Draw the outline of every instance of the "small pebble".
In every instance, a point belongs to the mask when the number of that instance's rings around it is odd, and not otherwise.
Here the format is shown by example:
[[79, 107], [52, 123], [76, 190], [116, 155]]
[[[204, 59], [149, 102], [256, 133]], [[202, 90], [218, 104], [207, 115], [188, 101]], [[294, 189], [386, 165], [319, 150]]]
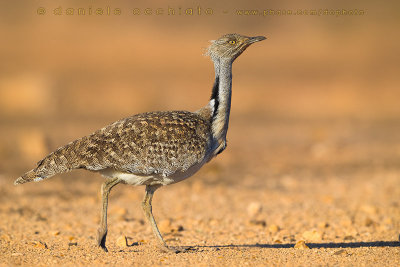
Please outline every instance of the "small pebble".
[[341, 255], [345, 253], [347, 253], [345, 249], [341, 249], [333, 253], [333, 255]]
[[377, 213], [378, 210], [377, 207], [370, 205], [363, 205], [361, 208], [361, 210], [365, 212], [365, 213], [372, 214], [372, 215]]
[[352, 237], [354, 236], [348, 235], [344, 237], [345, 242], [346, 241], [350, 240], [354, 240], [356, 238]]
[[5, 234], [4, 234], [0, 236], [0, 240], [7, 242], [10, 242], [11, 241], [11, 237], [9, 235]]
[[56, 236], [60, 234], [60, 231], [53, 231], [49, 232], [51, 235]]
[[215, 219], [211, 219], [209, 222], [209, 226], [215, 226], [219, 224], [219, 221]]
[[244, 231], [246, 232], [242, 232], [242, 238], [248, 239], [249, 238], [253, 238], [258, 236], [256, 232], [252, 231]]
[[48, 248], [46, 243], [39, 241], [34, 241], [33, 243], [34, 247], [43, 249], [47, 249]]
[[183, 226], [179, 225], [173, 225], [171, 220], [169, 219], [165, 219], [167, 220], [162, 220], [159, 224], [159, 230], [164, 233], [168, 233], [175, 232], [173, 233], [179, 232], [184, 230]]
[[262, 212], [262, 207], [261, 203], [257, 202], [253, 202], [249, 204], [247, 209], [248, 213], [251, 217], [253, 217], [257, 215]]
[[349, 218], [345, 218], [347, 217], [343, 218], [341, 218], [343, 219], [339, 222], [341, 226], [346, 227], [348, 227], [352, 225], [353, 223], [351, 219]]
[[325, 228], [329, 227], [329, 224], [326, 222], [320, 222], [318, 225], [319, 228]]
[[263, 220], [250, 220], [249, 222], [250, 224], [264, 227], [266, 226], [266, 222]]
[[178, 225], [175, 229], [175, 231], [182, 232], [180, 231], [184, 231], [184, 227], [182, 225]]
[[164, 233], [168, 233], [172, 231], [171, 221], [170, 219], [167, 219], [163, 220], [158, 223], [158, 227], [160, 231]]
[[322, 235], [319, 231], [315, 230], [309, 230], [311, 231], [306, 231], [302, 234], [303, 238], [309, 241], [318, 241], [322, 239]]
[[117, 208], [114, 212], [116, 213], [114, 214], [122, 215], [126, 215], [128, 212], [126, 208]]
[[296, 249], [311, 249], [306, 245], [305, 241], [301, 240], [297, 242], [294, 247]]
[[393, 223], [393, 222], [392, 218], [386, 218], [383, 222], [385, 223], [383, 224], [392, 225]]
[[268, 228], [268, 229], [271, 233], [275, 233], [279, 231], [280, 230], [279, 226], [275, 224], [271, 224]]
[[117, 246], [121, 247], [125, 248], [123, 247], [128, 247], [127, 241], [127, 237], [125, 236], [120, 236], [118, 237], [116, 242]]
[[122, 221], [124, 221], [128, 218], [126, 218], [128, 213], [127, 209], [123, 208], [119, 208], [115, 210], [113, 214], [117, 219], [117, 220]]
[[376, 225], [376, 221], [375, 223], [371, 218], [367, 217], [365, 220], [364, 224], [366, 224], [364, 225], [368, 227]]
[[17, 256], [23, 256], [23, 254], [21, 253], [12, 253], [11, 256], [19, 257]]

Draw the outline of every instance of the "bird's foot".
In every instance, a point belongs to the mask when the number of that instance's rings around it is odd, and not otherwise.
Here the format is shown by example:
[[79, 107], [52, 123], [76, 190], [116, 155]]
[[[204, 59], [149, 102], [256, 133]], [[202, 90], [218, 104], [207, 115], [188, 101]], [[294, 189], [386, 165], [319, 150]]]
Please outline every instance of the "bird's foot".
[[108, 252], [108, 250], [106, 246], [99, 245], [99, 246], [104, 252]]
[[105, 244], [106, 242], [106, 240], [107, 232], [104, 233], [100, 231], [99, 232], [97, 239], [97, 246], [103, 249], [103, 251], [108, 252], [108, 250]]

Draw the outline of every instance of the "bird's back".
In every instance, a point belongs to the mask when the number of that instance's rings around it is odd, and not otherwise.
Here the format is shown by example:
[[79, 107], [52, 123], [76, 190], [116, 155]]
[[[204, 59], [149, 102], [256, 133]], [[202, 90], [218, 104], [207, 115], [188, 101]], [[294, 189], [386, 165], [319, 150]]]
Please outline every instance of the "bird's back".
[[145, 176], [157, 175], [167, 177], [178, 172], [183, 173], [193, 166], [202, 163], [208, 156], [212, 145], [211, 130], [211, 121], [197, 113], [182, 111], [170, 111], [168, 112], [152, 112], [135, 115], [118, 121], [82, 138], [76, 140], [58, 149], [41, 160], [36, 168], [17, 179], [15, 183], [21, 183], [48, 178], [56, 174], [79, 168], [95, 171], [113, 170], [117, 172]]

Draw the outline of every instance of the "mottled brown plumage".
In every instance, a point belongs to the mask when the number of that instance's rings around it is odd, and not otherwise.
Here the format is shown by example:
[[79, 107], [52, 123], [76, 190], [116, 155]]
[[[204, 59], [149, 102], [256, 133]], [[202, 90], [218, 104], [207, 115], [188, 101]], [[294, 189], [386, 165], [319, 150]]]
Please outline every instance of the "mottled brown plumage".
[[200, 169], [203, 165], [225, 149], [231, 103], [232, 69], [232, 62], [252, 43], [266, 39], [263, 36], [249, 37], [236, 34], [227, 34], [212, 42], [207, 52], [213, 61], [215, 69], [215, 80], [210, 101], [206, 106], [195, 112], [181, 111], [152, 112], [135, 115], [118, 121], [82, 138], [76, 140], [58, 149], [37, 163], [37, 167], [18, 178], [14, 184], [21, 184], [32, 181], [40, 181], [58, 174], [81, 168], [100, 173], [107, 178], [102, 187], [102, 201], [101, 220], [97, 236], [97, 245], [106, 251], [107, 217], [108, 198], [111, 188], [120, 183], [135, 185], [146, 185], [146, 195], [141, 205], [155, 235], [165, 251], [169, 250], [160, 233], [153, 216], [151, 203], [154, 192], [161, 186], [178, 182], [191, 176]]
[[[35, 179], [39, 180], [48, 178], [58, 173], [62, 173], [81, 168], [93, 171], [100, 171], [110, 168], [117, 171], [141, 175], [153, 175], [165, 177], [177, 172], [184, 172], [190, 167], [204, 159], [206, 152], [211, 149], [212, 138], [210, 129], [211, 125], [211, 120], [196, 113], [184, 111], [172, 111], [168, 112], [152, 112], [135, 115], [118, 121], [82, 138], [76, 140], [58, 149], [39, 162], [36, 168], [19, 178], [15, 183], [19, 184], [29, 182]], [[153, 181], [154, 185], [158, 181]]]

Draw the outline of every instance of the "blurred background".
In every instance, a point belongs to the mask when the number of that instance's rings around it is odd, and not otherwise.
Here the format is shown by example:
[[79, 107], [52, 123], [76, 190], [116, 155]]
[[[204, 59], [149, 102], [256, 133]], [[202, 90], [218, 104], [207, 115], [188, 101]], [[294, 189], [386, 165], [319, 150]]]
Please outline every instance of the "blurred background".
[[[399, 2], [357, 1], [305, 1], [301, 3], [260, 1], [219, 1], [148, 1], [0, 1], [0, 176], [2, 181], [11, 180], [35, 166], [36, 162], [56, 148], [121, 118], [145, 111], [182, 109], [194, 111], [208, 102], [214, 75], [212, 62], [202, 55], [209, 41], [227, 33], [235, 32], [251, 36], [264, 34], [268, 39], [251, 47], [234, 63], [233, 99], [228, 149], [197, 178], [222, 183], [237, 178], [239, 183], [255, 185], [275, 176], [290, 175], [344, 175], [356, 170], [368, 172], [379, 169], [398, 169], [400, 157], [400, 92], [399, 88], [400, 72]], [[330, 14], [335, 10], [362, 11], [361, 15]], [[275, 14], [301, 10], [303, 14], [291, 15]], [[247, 10], [257, 10], [256, 15], [246, 14]], [[319, 15], [306, 14], [315, 10]]]

